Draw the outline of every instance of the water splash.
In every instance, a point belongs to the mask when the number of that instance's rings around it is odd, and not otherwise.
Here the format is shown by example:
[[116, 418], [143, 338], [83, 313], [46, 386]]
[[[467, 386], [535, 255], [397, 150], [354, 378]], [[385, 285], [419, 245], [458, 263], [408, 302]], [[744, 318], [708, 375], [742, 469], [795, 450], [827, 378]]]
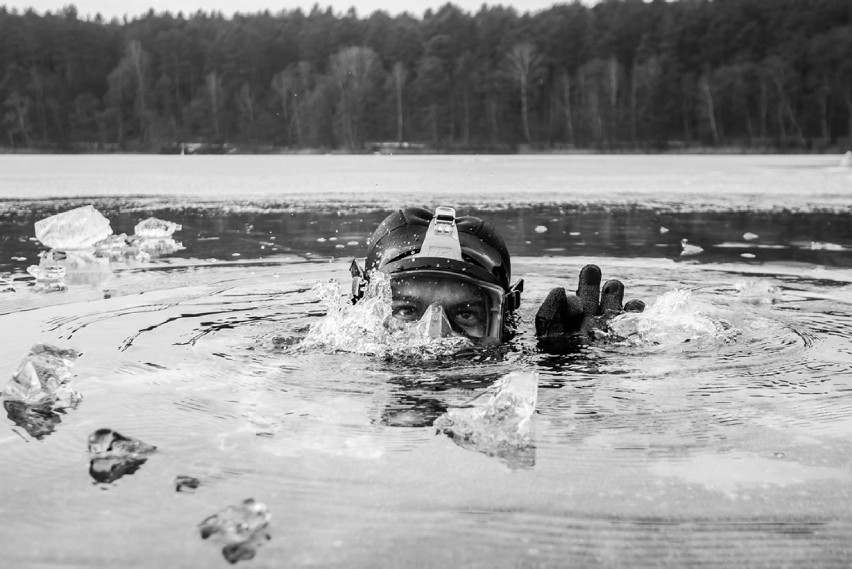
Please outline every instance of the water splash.
[[610, 332], [616, 336], [624, 339], [631, 344], [647, 346], [670, 346], [690, 342], [729, 342], [739, 333], [721, 315], [719, 310], [710, 304], [698, 300], [689, 291], [676, 289], [663, 294], [651, 307], [642, 313], [625, 313], [614, 318], [610, 323]]
[[390, 281], [381, 273], [376, 273], [372, 276], [364, 297], [354, 306], [341, 291], [338, 283], [334, 280], [316, 285], [312, 291], [327, 308], [327, 314], [311, 326], [307, 335], [300, 345], [301, 350], [312, 350], [321, 349], [371, 355], [392, 359], [404, 359], [414, 357], [421, 359], [432, 359], [450, 356], [473, 345], [472, 341], [463, 337], [430, 338], [419, 324], [402, 322], [392, 316]]

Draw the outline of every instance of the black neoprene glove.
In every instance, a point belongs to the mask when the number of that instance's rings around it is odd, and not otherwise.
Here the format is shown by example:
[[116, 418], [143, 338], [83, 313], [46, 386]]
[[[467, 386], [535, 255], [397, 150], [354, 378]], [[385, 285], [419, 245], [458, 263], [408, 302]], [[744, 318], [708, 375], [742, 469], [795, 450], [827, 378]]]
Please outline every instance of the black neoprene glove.
[[568, 295], [563, 287], [552, 289], [540, 307], [535, 318], [536, 333], [540, 347], [546, 351], [562, 353], [594, 340], [594, 329], [603, 327], [608, 319], [623, 312], [642, 312], [645, 306], [642, 301], [633, 300], [622, 306], [625, 286], [618, 280], [608, 280], [601, 289], [601, 270], [595, 265], [590, 264], [581, 269], [576, 295]]

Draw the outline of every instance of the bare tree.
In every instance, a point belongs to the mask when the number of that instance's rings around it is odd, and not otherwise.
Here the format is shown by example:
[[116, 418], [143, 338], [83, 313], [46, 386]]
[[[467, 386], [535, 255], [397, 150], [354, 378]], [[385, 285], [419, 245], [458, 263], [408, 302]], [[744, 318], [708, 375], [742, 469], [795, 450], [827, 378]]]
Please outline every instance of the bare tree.
[[341, 50], [331, 57], [330, 68], [331, 75], [339, 92], [340, 100], [338, 110], [340, 124], [346, 146], [351, 149], [357, 149], [361, 143], [363, 121], [368, 98], [374, 87], [374, 73], [379, 67], [378, 57], [371, 48], [363, 47], [350, 47]]
[[507, 55], [508, 66], [520, 90], [523, 134], [527, 143], [532, 142], [529, 124], [529, 87], [540, 71], [541, 65], [541, 57], [537, 53], [535, 47], [528, 42], [514, 45]]
[[404, 118], [403, 111], [403, 91], [407, 78], [407, 70], [404, 64], [398, 61], [393, 65], [392, 74], [396, 96], [397, 118], [397, 142], [403, 143], [403, 122]]

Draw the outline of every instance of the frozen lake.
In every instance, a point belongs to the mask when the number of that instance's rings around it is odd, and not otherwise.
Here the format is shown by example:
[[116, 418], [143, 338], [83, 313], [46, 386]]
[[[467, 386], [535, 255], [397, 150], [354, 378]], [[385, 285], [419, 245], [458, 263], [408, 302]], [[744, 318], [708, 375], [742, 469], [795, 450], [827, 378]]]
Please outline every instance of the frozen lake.
[[[834, 156], [225, 156], [0, 156], [0, 272], [15, 291], [0, 293], [1, 388], [33, 344], [44, 342], [81, 351], [70, 385], [84, 396], [78, 407], [37, 415], [7, 403], [0, 424], [1, 537], [9, 567], [227, 567], [220, 545], [200, 538], [200, 521], [249, 497], [267, 504], [273, 519], [249, 566], [391, 567], [740, 566], [848, 567], [852, 561], [852, 172]], [[513, 279], [526, 279], [519, 334], [501, 356], [420, 362], [324, 349], [298, 349], [310, 326], [325, 317], [312, 287], [333, 278], [348, 288], [348, 263], [365, 255], [365, 239], [392, 207], [449, 205], [496, 223], [513, 253]], [[554, 285], [574, 289], [579, 268], [591, 261], [627, 286], [626, 298], [641, 298], [650, 306], [680, 297], [685, 303], [646, 321], [647, 336], [564, 355], [540, 353], [532, 333], [534, 310]], [[135, 223], [151, 215], [181, 223], [182, 251], [148, 261], [80, 258], [68, 264], [67, 291], [38, 292], [26, 270], [44, 249], [33, 237], [35, 220], [90, 202], [110, 220], [114, 233], [132, 233]], [[464, 403], [515, 369], [540, 373], [532, 446], [500, 458], [458, 446], [430, 424], [450, 407]], [[136, 471], [93, 476], [86, 437], [105, 426], [159, 447]], [[199, 478], [195, 491], [175, 492], [175, 477]], [[682, 239], [704, 251], [683, 256]]]

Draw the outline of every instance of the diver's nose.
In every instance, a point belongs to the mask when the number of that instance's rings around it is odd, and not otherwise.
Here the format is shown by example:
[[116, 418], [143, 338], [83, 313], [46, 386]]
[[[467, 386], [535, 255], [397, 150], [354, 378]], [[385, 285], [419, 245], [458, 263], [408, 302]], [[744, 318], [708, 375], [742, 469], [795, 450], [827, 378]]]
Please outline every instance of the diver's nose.
[[424, 312], [419, 322], [424, 335], [431, 338], [439, 338], [452, 335], [452, 329], [443, 307], [439, 304], [433, 302]]

